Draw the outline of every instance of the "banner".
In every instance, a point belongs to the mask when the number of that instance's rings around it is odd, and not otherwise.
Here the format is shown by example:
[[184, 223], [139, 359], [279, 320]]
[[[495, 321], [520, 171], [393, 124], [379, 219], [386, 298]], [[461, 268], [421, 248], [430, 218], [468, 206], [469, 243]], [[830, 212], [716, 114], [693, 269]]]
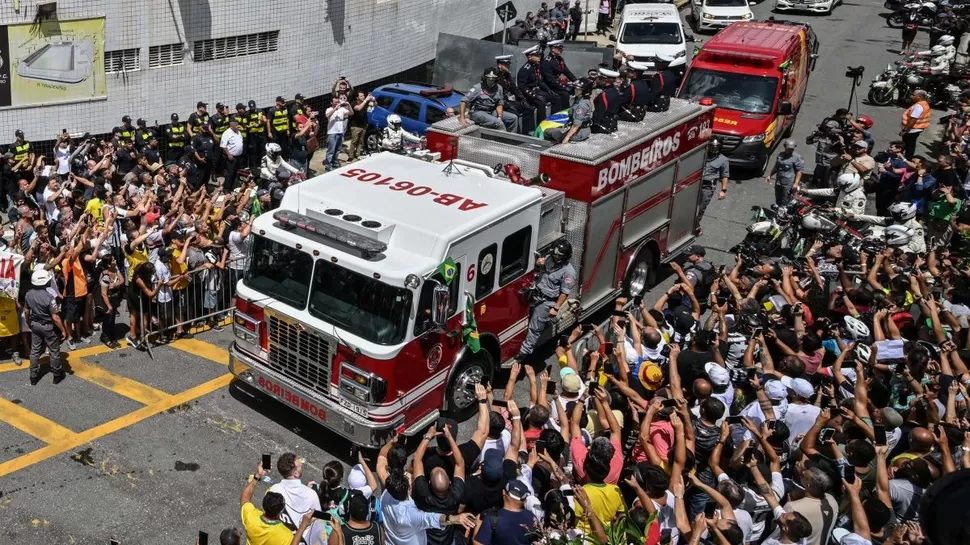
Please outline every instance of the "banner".
[[104, 62], [105, 19], [98, 18], [69, 21], [48, 21], [0, 27], [0, 107], [19, 106], [47, 103], [68, 102], [106, 97], [106, 86]]
[[22, 255], [4, 251], [0, 251], [0, 298], [17, 300], [19, 293], [19, 286], [21, 269], [24, 259]]

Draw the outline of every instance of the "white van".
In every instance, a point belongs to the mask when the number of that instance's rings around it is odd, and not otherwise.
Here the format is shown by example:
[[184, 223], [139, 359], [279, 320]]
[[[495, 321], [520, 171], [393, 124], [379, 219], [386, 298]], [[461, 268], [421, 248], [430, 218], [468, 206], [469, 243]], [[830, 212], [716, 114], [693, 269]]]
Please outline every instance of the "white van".
[[693, 36], [685, 34], [681, 18], [675, 5], [671, 3], [639, 3], [628, 5], [623, 9], [618, 35], [610, 38], [616, 41], [616, 48], [624, 53], [634, 55], [639, 62], [652, 62], [659, 56], [666, 56], [674, 59], [670, 64], [670, 68], [683, 75], [688, 60], [687, 51], [687, 43], [694, 40]]

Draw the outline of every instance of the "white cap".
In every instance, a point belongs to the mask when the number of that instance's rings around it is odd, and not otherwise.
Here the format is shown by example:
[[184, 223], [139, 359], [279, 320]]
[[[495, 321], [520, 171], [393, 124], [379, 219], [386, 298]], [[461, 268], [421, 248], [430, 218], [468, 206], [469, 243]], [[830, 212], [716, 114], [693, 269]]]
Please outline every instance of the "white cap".
[[507, 55], [503, 55], [495, 56], [495, 60], [498, 62], [511, 62], [513, 56], [509, 54]]
[[46, 286], [50, 283], [52, 278], [52, 274], [44, 268], [34, 270], [31, 276], [31, 284], [36, 287], [42, 287]]
[[655, 66], [651, 63], [644, 62], [638, 61], [629, 61], [627, 64], [628, 67], [634, 70], [642, 72], [652, 70]]
[[599, 68], [598, 72], [599, 72], [600, 76], [611, 78], [615, 78], [619, 77], [619, 72], [612, 70], [604, 68]]
[[705, 370], [709, 377], [712, 384], [720, 386], [726, 385], [730, 383], [730, 374], [726, 369], [715, 362], [709, 362], [705, 364]]
[[786, 400], [788, 395], [786, 386], [780, 381], [776, 380], [772, 380], [765, 383], [764, 388], [765, 393], [768, 399], [777, 401]]
[[810, 383], [805, 379], [799, 378], [792, 379], [791, 377], [785, 376], [780, 379], [781, 384], [794, 391], [795, 394], [803, 398], [810, 398], [814, 393], [814, 389]]
[[367, 486], [367, 482], [366, 475], [361, 465], [357, 463], [350, 471], [347, 479], [348, 487], [352, 489], [358, 490]]
[[560, 39], [558, 40], [552, 40], [547, 42], [548, 47], [563, 48], [564, 43], [564, 40]]
[[523, 50], [523, 54], [527, 55], [527, 56], [532, 54], [541, 55], [541, 50], [540, 48], [537, 44], [536, 46]]

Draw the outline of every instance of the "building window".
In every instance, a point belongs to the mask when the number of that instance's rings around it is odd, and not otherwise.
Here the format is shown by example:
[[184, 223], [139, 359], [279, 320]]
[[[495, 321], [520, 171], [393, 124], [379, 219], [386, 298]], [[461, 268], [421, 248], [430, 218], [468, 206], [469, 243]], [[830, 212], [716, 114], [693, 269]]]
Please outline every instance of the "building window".
[[135, 71], [140, 70], [140, 48], [125, 49], [110, 51], [105, 51], [105, 73], [108, 74]]
[[195, 62], [200, 62], [245, 56], [277, 51], [278, 49], [279, 31], [273, 31], [253, 34], [195, 41], [193, 47], [193, 58]]
[[155, 46], [149, 47], [149, 68], [156, 68], [168, 66], [183, 65], [183, 44], [180, 43]]

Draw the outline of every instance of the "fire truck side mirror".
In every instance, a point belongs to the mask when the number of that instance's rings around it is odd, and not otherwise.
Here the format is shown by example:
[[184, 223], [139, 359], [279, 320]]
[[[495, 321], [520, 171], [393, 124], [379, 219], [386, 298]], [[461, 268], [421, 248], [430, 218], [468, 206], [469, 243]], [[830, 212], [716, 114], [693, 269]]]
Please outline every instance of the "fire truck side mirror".
[[450, 306], [450, 291], [448, 287], [440, 283], [437, 283], [433, 292], [432, 317], [432, 321], [437, 329], [441, 331], [445, 330], [447, 325], [448, 310]]

